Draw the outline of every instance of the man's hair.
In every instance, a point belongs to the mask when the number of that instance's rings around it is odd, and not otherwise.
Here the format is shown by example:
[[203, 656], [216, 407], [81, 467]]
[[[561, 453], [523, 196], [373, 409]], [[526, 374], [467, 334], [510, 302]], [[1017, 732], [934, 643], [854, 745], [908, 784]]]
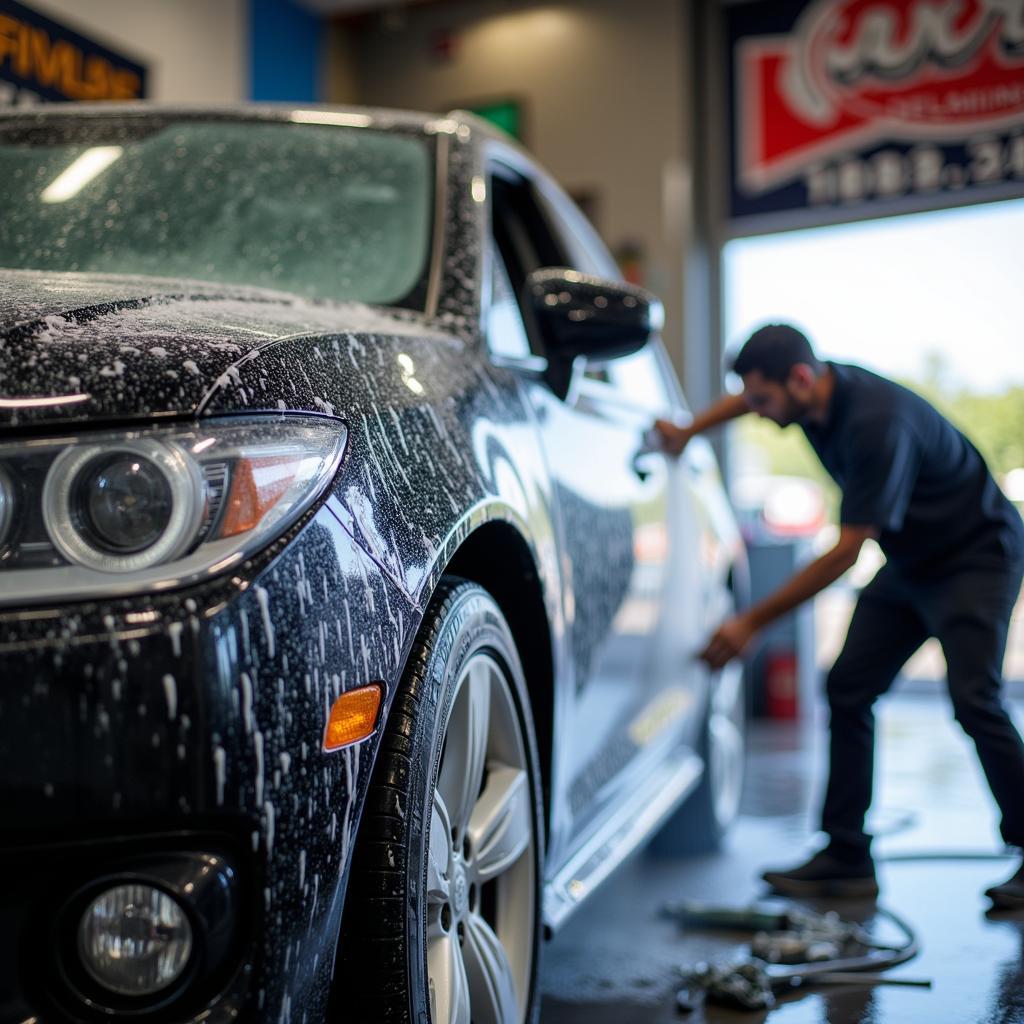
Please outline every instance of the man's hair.
[[823, 370], [823, 365], [815, 354], [807, 337], [797, 329], [787, 324], [769, 324], [758, 329], [752, 334], [732, 361], [732, 371], [741, 377], [753, 371], [759, 371], [766, 380], [778, 383], [785, 383], [794, 365], [807, 364], [818, 374]]

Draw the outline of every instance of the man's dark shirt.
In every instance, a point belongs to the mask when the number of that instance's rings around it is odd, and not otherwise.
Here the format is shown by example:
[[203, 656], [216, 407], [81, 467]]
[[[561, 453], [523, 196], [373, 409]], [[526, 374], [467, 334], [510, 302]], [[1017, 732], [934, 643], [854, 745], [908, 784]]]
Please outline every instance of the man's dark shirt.
[[802, 423], [803, 430], [823, 464], [842, 490], [841, 524], [875, 526], [880, 530], [879, 543], [889, 561], [912, 575], [934, 575], [959, 566], [1004, 565], [1024, 559], [1024, 527], [1019, 513], [1001, 492], [976, 448], [924, 399], [907, 389], [855, 365], [828, 363], [836, 381], [825, 423]]

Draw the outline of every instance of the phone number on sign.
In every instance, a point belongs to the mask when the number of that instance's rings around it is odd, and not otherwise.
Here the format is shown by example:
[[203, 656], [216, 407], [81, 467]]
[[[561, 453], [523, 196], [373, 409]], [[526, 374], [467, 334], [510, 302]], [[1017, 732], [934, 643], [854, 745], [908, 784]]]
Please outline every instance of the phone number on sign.
[[812, 167], [805, 175], [809, 206], [860, 202], [864, 200], [958, 190], [966, 187], [1024, 179], [1024, 132], [1008, 137], [982, 137], [973, 140], [966, 145], [966, 160], [950, 160], [942, 148], [930, 145], [921, 145], [907, 152], [890, 149], [880, 151], [866, 158], [852, 158], [836, 163]]

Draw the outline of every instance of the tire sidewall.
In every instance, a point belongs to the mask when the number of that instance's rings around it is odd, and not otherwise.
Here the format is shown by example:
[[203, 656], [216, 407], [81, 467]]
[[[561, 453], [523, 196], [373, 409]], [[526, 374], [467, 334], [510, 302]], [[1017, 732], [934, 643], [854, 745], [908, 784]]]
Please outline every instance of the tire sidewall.
[[509, 627], [494, 600], [478, 584], [454, 582], [431, 603], [420, 635], [430, 647], [424, 675], [424, 694], [417, 726], [410, 792], [406, 922], [411, 1019], [418, 1024], [443, 1024], [430, 1021], [426, 945], [428, 847], [433, 797], [438, 778], [444, 738], [463, 668], [477, 654], [486, 653], [498, 663], [512, 691], [528, 761], [534, 825], [534, 865], [536, 921], [532, 943], [532, 967], [527, 999], [528, 1021], [536, 1020], [538, 1009], [536, 995], [539, 970], [541, 923], [541, 887], [544, 841], [542, 798], [539, 781], [539, 758], [523, 669]]

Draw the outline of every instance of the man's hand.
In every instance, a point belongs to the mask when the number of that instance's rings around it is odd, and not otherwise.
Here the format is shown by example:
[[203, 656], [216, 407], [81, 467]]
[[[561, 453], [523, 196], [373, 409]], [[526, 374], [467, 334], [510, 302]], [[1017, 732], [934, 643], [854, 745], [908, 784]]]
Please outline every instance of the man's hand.
[[660, 450], [666, 454], [673, 456], [679, 456], [694, 435], [690, 429], [679, 426], [670, 420], [662, 419], [657, 419], [653, 425], [653, 431], [658, 439]]
[[739, 615], [727, 620], [722, 624], [699, 656], [713, 669], [720, 669], [734, 658], [742, 654], [757, 633], [757, 629], [745, 615]]

